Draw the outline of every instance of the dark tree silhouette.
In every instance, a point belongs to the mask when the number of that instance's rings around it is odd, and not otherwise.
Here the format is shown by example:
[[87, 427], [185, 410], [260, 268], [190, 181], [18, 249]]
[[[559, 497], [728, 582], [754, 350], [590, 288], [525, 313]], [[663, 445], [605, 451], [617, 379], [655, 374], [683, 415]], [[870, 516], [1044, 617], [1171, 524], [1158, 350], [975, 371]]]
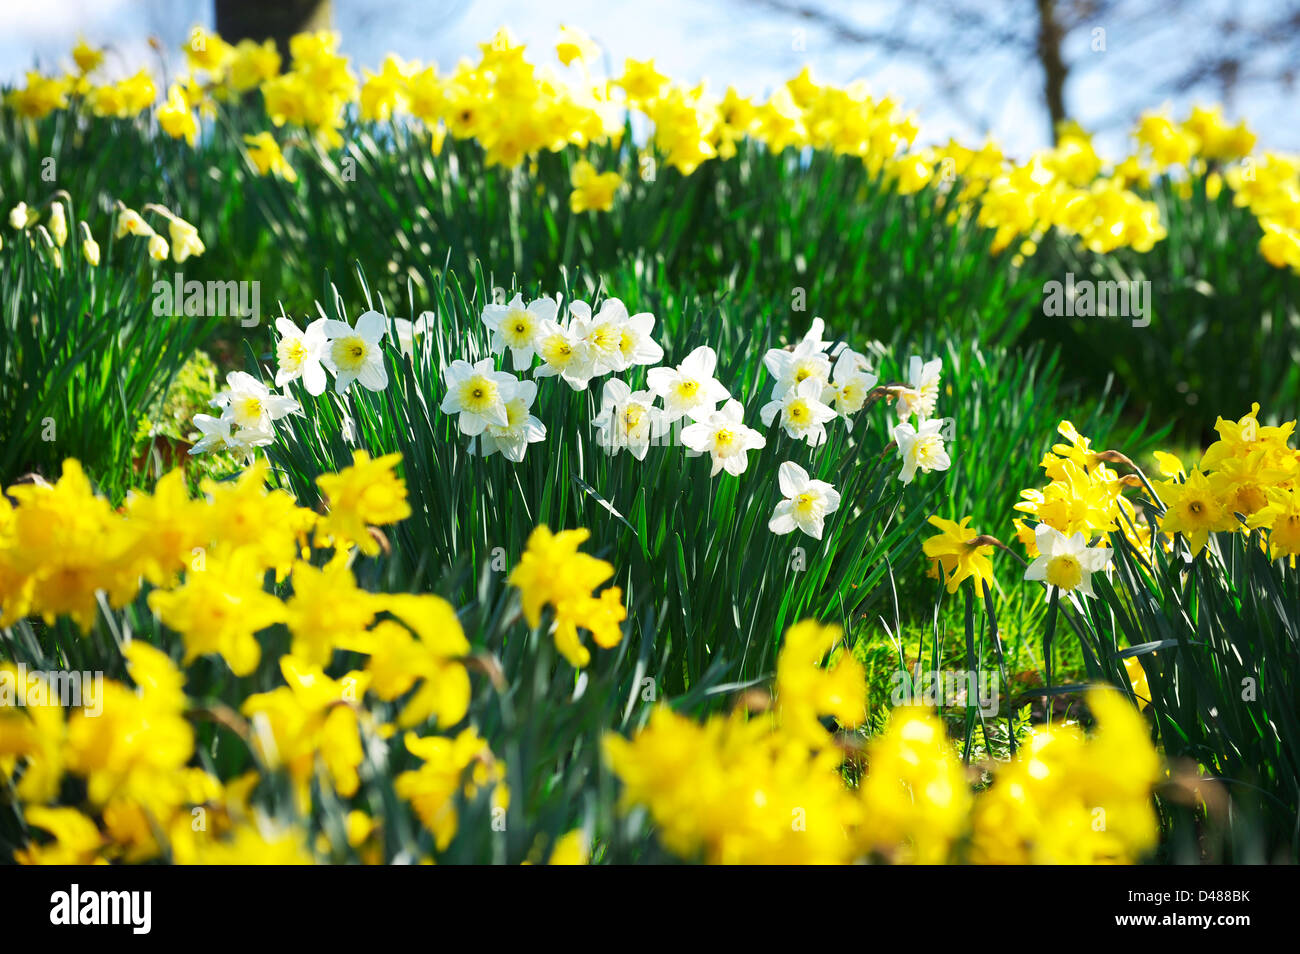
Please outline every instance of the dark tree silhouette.
[[231, 44], [247, 38], [260, 42], [267, 39], [273, 39], [282, 56], [288, 58], [289, 37], [299, 32], [326, 29], [332, 24], [331, 0], [214, 0], [216, 32]]
[[1249, 6], [1230, 0], [899, 0], [873, 4], [873, 12], [888, 11], [892, 16], [887, 27], [867, 28], [852, 16], [854, 5], [812, 0], [735, 0], [743, 6], [777, 14], [826, 35], [831, 42], [905, 60], [924, 68], [957, 113], [978, 127], [991, 128], [987, 113], [996, 103], [977, 108], [969, 101], [969, 86], [986, 77], [991, 49], [1007, 54], [1038, 73], [1044, 117], [1054, 141], [1060, 121], [1071, 117], [1078, 105], [1070, 96], [1077, 79], [1095, 70], [1110, 70], [1121, 79], [1127, 98], [1109, 104], [1098, 128], [1130, 124], [1137, 113], [1175, 94], [1197, 93], [1230, 106], [1239, 95], [1288, 96], [1293, 93], [1295, 63], [1300, 62], [1300, 1], [1286, 0]]

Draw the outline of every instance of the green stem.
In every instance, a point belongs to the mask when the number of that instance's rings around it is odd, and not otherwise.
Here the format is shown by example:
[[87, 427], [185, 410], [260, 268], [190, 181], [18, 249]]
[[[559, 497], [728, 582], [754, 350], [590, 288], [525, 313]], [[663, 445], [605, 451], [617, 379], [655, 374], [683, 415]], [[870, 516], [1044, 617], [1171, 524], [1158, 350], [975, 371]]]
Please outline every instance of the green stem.
[[1056, 626], [1059, 605], [1060, 591], [1059, 587], [1050, 587], [1049, 605], [1043, 642], [1044, 661], [1047, 689], [1052, 688], [1053, 679], [1052, 662], [1052, 643]]

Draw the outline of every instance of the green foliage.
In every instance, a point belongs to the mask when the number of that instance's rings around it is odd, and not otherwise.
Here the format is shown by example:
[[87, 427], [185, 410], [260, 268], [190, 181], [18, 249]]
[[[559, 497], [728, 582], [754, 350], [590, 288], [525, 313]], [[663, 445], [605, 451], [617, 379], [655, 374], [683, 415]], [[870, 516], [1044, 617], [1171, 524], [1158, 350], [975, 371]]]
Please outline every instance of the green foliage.
[[105, 480], [107, 490], [116, 497], [136, 479], [132, 450], [135, 421], [165, 394], [172, 379], [210, 327], [200, 320], [154, 316], [141, 276], [109, 267], [92, 267], [69, 247], [57, 258], [36, 233], [16, 236], [2, 253], [4, 266], [0, 271], [0, 421], [4, 422], [5, 439], [0, 447], [0, 484], [5, 486], [29, 472], [56, 476], [64, 459], [74, 457]]
[[[853, 432], [832, 421], [829, 442], [811, 452], [775, 428], [766, 429], [768, 448], [752, 452], [744, 475], [709, 477], [710, 461], [671, 443], [651, 447], [643, 463], [624, 452], [611, 456], [597, 442], [591, 422], [598, 408], [599, 378], [585, 391], [574, 391], [557, 379], [542, 379], [533, 413], [549, 428], [546, 442], [532, 446], [521, 464], [469, 454], [453, 419], [437, 410], [443, 394], [442, 369], [458, 357], [474, 362], [489, 353], [479, 312], [491, 293], [481, 276], [468, 296], [455, 278], [437, 281], [431, 305], [438, 322], [407, 361], [388, 348], [389, 388], [377, 394], [354, 385], [344, 398], [329, 392], [317, 399], [301, 393], [305, 415], [288, 417], [269, 456], [299, 500], [313, 500], [315, 477], [349, 464], [353, 445], [345, 435], [345, 415], [351, 417], [356, 446], [376, 454], [400, 450], [415, 514], [398, 527], [395, 550], [417, 586], [422, 573], [437, 575], [459, 558], [475, 568], [513, 566], [534, 526], [591, 528], [594, 550], [614, 561], [632, 606], [632, 632], [651, 626], [671, 650], [664, 670], [654, 674], [667, 692], [679, 693], [695, 686], [712, 667], [724, 667], [737, 680], [768, 674], [780, 635], [793, 622], [811, 616], [843, 623], [881, 597], [890, 562], [913, 551], [927, 513], [922, 496], [905, 516], [898, 513], [897, 457], [885, 435], [886, 409], [858, 415]], [[719, 352], [718, 377], [745, 406], [747, 423], [754, 426], [771, 384], [761, 362], [773, 339], [745, 299], [715, 308], [683, 298], [679, 311], [660, 316], [667, 363], [675, 364], [702, 343]], [[776, 471], [783, 460], [793, 460], [840, 490], [846, 508], [828, 518], [824, 540], [771, 534], [766, 525], [780, 496]], [[361, 307], [349, 309], [335, 296], [331, 316], [354, 319]], [[942, 487], [942, 474], [918, 477], [928, 496]], [[633, 390], [643, 386], [643, 370], [626, 377]], [[644, 307], [635, 297], [625, 302], [633, 313]], [[456, 604], [469, 594], [448, 594]]]
[[[1089, 679], [1123, 686], [1137, 700], [1123, 661], [1136, 657], [1146, 677], [1155, 732], [1168, 758], [1195, 774], [1197, 766], [1220, 785], [1229, 802], [1205, 798], [1206, 806], [1182, 819], [1201, 833], [1178, 832], [1170, 849], [1176, 861], [1198, 838], [1212, 859], [1257, 863], [1300, 859], [1300, 694], [1300, 576], [1288, 560], [1270, 560], [1258, 532], [1215, 535], [1210, 546], [1190, 561], [1157, 547], [1150, 552], [1138, 550], [1119, 534], [1113, 535], [1115, 572], [1112, 578], [1093, 577], [1100, 597], [1079, 614], [1061, 604], [1064, 621], [1057, 638], [1078, 638]], [[1176, 801], [1170, 799], [1170, 811], [1181, 817]]]
[[1173, 186], [1163, 181], [1153, 194], [1169, 236], [1144, 255], [1125, 248], [1102, 255], [1079, 250], [1077, 244], [1059, 239], [1045, 243], [1029, 267], [1049, 280], [1064, 281], [1068, 272], [1077, 280], [1150, 282], [1150, 326], [1136, 328], [1128, 318], [1051, 318], [1038, 314], [1026, 328], [1026, 336], [1061, 343], [1072, 375], [1098, 387], [1113, 376], [1132, 389], [1134, 410], [1170, 423], [1179, 437], [1195, 442], [1210, 439], [1210, 427], [1218, 414], [1233, 418], [1248, 411], [1252, 401], [1262, 402], [1264, 419], [1290, 419], [1300, 403], [1300, 275], [1271, 266], [1256, 249], [1262, 232], [1252, 212], [1235, 206], [1228, 188], [1211, 200], [1206, 194], [1204, 176], [1190, 180], [1190, 198], [1177, 195]]

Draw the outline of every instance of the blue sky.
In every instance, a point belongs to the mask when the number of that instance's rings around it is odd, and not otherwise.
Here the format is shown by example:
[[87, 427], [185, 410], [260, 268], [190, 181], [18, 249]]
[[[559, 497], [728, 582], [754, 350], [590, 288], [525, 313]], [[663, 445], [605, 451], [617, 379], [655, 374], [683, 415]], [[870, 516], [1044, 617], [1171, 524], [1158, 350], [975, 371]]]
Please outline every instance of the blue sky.
[[[974, 144], [989, 130], [1008, 152], [1022, 156], [1047, 143], [1037, 70], [996, 46], [957, 66], [966, 100], [976, 105], [981, 119], [973, 121], [936, 87], [929, 70], [837, 42], [815, 27], [796, 35], [799, 22], [740, 0], [635, 0], [552, 0], [508, 3], [491, 0], [333, 0], [335, 26], [356, 66], [376, 66], [388, 51], [448, 68], [505, 23], [534, 49], [534, 61], [551, 61], [556, 30], [562, 22], [582, 27], [600, 43], [612, 63], [621, 64], [624, 57], [654, 58], [663, 72], [693, 82], [705, 77], [719, 93], [729, 83], [750, 94], [764, 94], [809, 63], [816, 79], [841, 83], [865, 78], [876, 95], [891, 93], [920, 116], [922, 142], [942, 141], [951, 135]], [[35, 62], [62, 62], [79, 35], [114, 47], [110, 70], [125, 74], [144, 64], [160, 71], [160, 55], [146, 43], [151, 34], [161, 39], [173, 74], [181, 63], [178, 49], [193, 24], [212, 25], [211, 0], [0, 0], [0, 82], [12, 83]], [[1105, 53], [1089, 51], [1087, 35], [1077, 37], [1070, 51], [1080, 64], [1070, 89], [1070, 109], [1087, 127], [1117, 108], [1160, 107], [1162, 100], [1145, 95], [1138, 66], [1147, 58], [1190, 48], [1187, 31], [1197, 25], [1174, 20], [1155, 22], [1136, 36], [1109, 29]], [[1300, 128], [1295, 100], [1259, 97], [1234, 104], [1231, 114], [1245, 116], [1257, 128], [1263, 147], [1300, 150]], [[912, 12], [904, 2], [826, 4], [858, 27], [900, 29], [900, 17]], [[1128, 148], [1124, 130], [1111, 128], [1098, 133], [1098, 146], [1104, 155], [1118, 156]], [[1277, 0], [1224, 0], [1224, 5], [1245, 19]], [[1194, 100], [1213, 100], [1211, 96], [1173, 98], [1171, 105], [1180, 113]], [[909, 22], [913, 35], [930, 27]]]

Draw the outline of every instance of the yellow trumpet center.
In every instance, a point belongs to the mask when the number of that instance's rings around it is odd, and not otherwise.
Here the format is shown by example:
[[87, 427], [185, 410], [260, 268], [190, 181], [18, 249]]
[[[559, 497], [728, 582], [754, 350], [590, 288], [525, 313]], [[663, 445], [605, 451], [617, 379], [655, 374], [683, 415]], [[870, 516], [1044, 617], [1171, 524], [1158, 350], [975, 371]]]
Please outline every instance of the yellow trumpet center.
[[1052, 585], [1064, 590], [1072, 590], [1078, 587], [1082, 580], [1083, 574], [1082, 566], [1077, 558], [1068, 554], [1054, 557], [1048, 562], [1046, 573], [1047, 582]]
[[331, 346], [331, 355], [335, 363], [340, 369], [351, 372], [359, 371], [364, 364], [369, 353], [370, 348], [366, 341], [357, 334], [336, 339]]

